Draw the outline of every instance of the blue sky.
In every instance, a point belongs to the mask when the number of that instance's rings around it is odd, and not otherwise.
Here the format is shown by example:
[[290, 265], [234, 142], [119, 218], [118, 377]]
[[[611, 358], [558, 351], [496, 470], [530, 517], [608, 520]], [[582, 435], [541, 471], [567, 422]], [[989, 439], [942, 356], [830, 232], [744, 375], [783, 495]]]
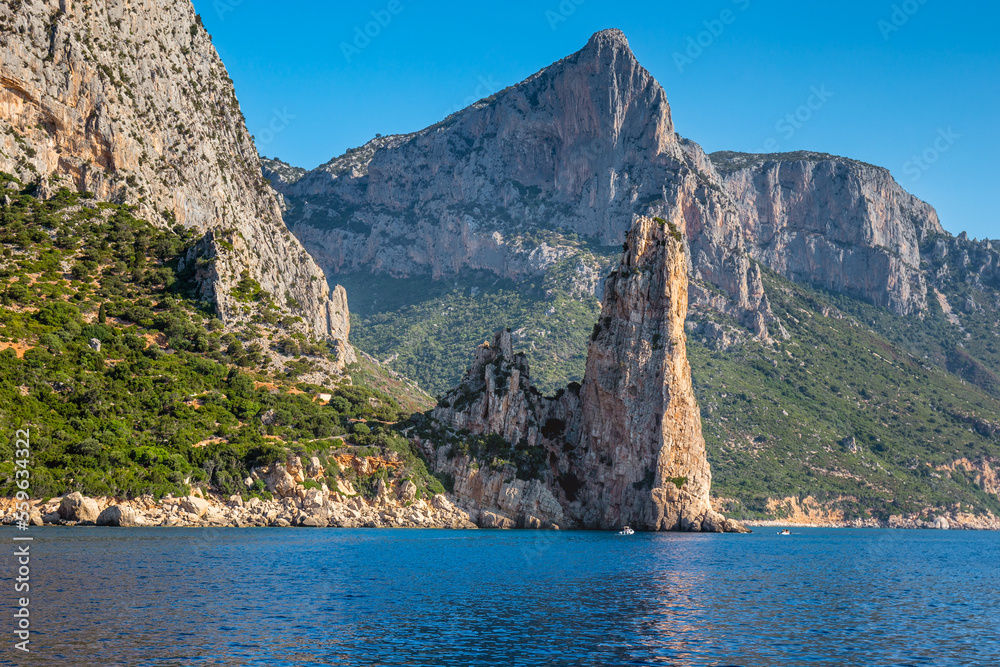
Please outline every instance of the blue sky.
[[[476, 3], [413, 0], [297, 1], [283, 5], [255, 0], [194, 0], [236, 85], [237, 94], [261, 152], [310, 169], [376, 135], [419, 130], [471, 102], [518, 81], [582, 47], [593, 32], [610, 26], [624, 30], [638, 59], [665, 86], [679, 133], [700, 143], [709, 152], [723, 149], [757, 152], [808, 149], [852, 157], [889, 168], [903, 187], [936, 206], [948, 231], [1000, 238], [1000, 122], [1000, 40], [996, 35], [1000, 3], [915, 0], [819, 3], [718, 0], [697, 3], [553, 0]], [[357, 37], [366, 30], [375, 37]]]

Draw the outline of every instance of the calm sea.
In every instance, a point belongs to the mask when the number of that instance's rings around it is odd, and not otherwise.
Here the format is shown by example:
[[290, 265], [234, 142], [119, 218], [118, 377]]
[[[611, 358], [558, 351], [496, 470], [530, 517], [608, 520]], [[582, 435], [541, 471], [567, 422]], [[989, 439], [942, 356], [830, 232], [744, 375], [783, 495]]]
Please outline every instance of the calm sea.
[[796, 529], [785, 538], [769, 527], [750, 535], [639, 534], [630, 537], [583, 532], [255, 529], [152, 529], [49, 528], [32, 530], [31, 655], [15, 654], [13, 645], [13, 531], [3, 528], [3, 664], [76, 666], [145, 665], [309, 666], [316, 665], [861, 665], [1000, 665], [1000, 534], [964, 532]]

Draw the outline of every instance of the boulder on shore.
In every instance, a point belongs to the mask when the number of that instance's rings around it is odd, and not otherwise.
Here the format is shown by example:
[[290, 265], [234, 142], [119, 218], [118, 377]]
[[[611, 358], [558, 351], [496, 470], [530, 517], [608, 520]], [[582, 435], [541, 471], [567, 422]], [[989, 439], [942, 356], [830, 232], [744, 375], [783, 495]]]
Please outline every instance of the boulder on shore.
[[484, 511], [480, 514], [479, 527], [485, 529], [510, 529], [515, 527], [515, 522], [511, 519], [505, 516], [489, 511]]
[[181, 499], [180, 504], [181, 509], [200, 518], [208, 511], [210, 505], [208, 501], [202, 498], [195, 496], [188, 496]]
[[64, 497], [60, 504], [58, 512], [60, 517], [66, 521], [73, 521], [79, 523], [95, 523], [100, 513], [97, 503], [92, 499], [84, 496], [78, 492], [74, 492]]
[[111, 505], [101, 512], [96, 521], [98, 526], [133, 527], [139, 525], [135, 511], [131, 506], [125, 505]]

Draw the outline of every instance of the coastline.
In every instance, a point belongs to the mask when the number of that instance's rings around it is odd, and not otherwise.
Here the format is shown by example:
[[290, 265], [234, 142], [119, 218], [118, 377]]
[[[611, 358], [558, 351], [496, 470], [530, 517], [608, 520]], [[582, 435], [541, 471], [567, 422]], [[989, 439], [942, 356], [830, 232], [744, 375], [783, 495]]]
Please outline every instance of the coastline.
[[795, 521], [777, 519], [771, 520], [754, 519], [738, 520], [744, 525], [751, 528], [858, 528], [919, 530], [923, 529], [948, 530], [1000, 531], [1000, 518], [992, 515], [980, 516], [964, 513], [951, 513], [943, 516], [922, 517], [918, 515], [893, 515], [887, 520], [871, 519]]
[[[240, 496], [224, 497], [195, 490], [192, 495], [180, 497], [168, 496], [158, 500], [148, 495], [126, 500], [106, 497], [89, 498], [77, 493], [51, 499], [29, 501], [29, 526], [193, 527], [340, 527], [473, 528], [480, 527], [474, 520], [480, 516], [455, 505], [443, 494], [427, 499], [410, 498], [402, 500], [384, 495], [371, 501], [358, 496], [346, 498], [337, 494], [324, 497], [321, 493], [305, 494], [303, 498], [263, 499], [254, 496], [245, 502]], [[15, 524], [19, 518], [15, 499], [0, 497], [0, 524]]]
[[[371, 501], [359, 496], [345, 498], [334, 493], [321, 501], [317, 493], [310, 498], [271, 500], [204, 494], [197, 490], [192, 495], [180, 497], [168, 496], [158, 500], [148, 495], [126, 500], [107, 497], [89, 498], [76, 493], [61, 497], [31, 500], [28, 525], [36, 527], [51, 526], [188, 527], [218, 528], [279, 527], [488, 529], [559, 529], [559, 526], [519, 526], [503, 520], [494, 512], [461, 506], [443, 493], [428, 499], [400, 499], [385, 492]], [[953, 512], [943, 516], [893, 515], [886, 521], [875, 519], [838, 520], [822, 518], [808, 520], [758, 519], [737, 520], [748, 528], [866, 528], [875, 529], [1000, 531], [1000, 518]], [[8, 526], [18, 522], [17, 501], [12, 498], [0, 498], [0, 523]]]

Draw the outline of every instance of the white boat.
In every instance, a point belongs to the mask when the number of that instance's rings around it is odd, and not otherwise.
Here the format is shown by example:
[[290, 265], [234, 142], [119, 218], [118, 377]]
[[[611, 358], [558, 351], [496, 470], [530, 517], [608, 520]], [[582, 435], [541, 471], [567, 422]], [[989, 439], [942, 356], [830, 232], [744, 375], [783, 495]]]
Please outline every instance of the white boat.
[[789, 529], [785, 529], [779, 532], [776, 534], [784, 536], [791, 535], [791, 531]]
[[628, 526], [626, 526], [617, 534], [622, 535], [632, 535], [636, 532]]

